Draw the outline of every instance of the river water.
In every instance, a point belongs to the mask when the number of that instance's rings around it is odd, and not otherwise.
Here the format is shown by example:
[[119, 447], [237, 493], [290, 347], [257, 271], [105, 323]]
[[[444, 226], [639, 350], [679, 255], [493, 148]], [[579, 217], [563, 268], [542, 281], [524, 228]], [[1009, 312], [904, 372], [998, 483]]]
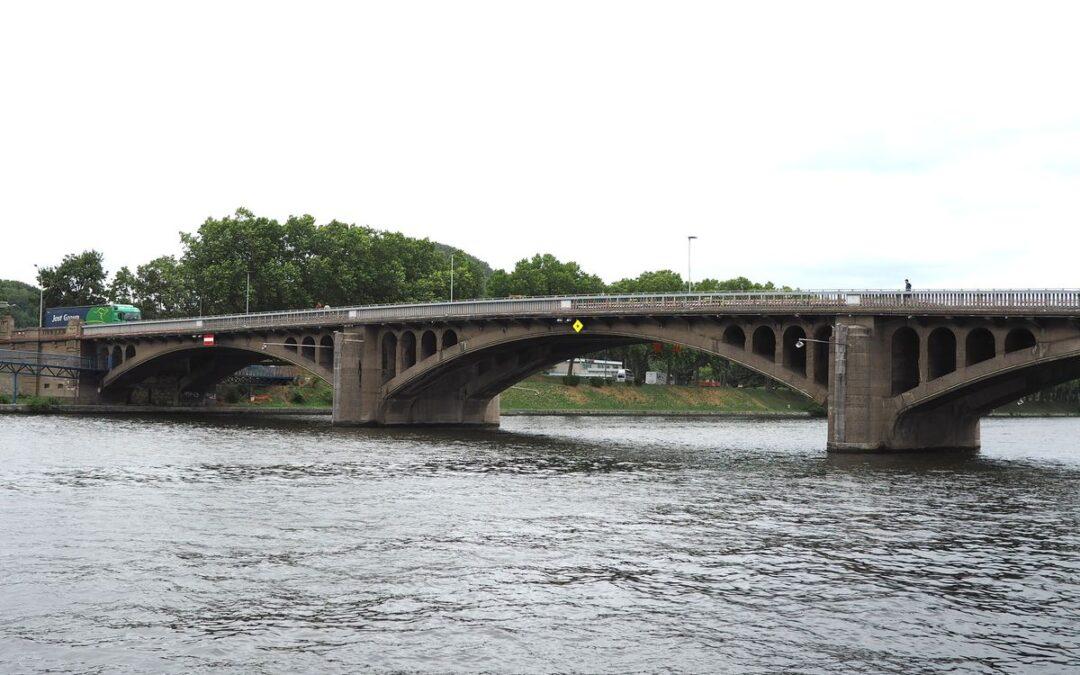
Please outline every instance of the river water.
[[984, 449], [978, 455], [864, 457], [824, 453], [825, 422], [640, 418], [506, 418], [500, 431], [337, 430], [320, 418], [247, 420], [0, 416], [0, 671], [171, 672], [542, 671], [1059, 672], [1080, 669], [1080, 419], [997, 419], [983, 422]]

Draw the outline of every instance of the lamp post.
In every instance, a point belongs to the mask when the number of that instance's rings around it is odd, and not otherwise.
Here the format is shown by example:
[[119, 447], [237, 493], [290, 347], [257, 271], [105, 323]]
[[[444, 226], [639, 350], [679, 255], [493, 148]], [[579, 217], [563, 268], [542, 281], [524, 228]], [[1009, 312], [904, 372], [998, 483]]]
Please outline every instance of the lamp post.
[[450, 301], [452, 304], [454, 295], [454, 264], [455, 256], [453, 252], [451, 252], [450, 260], [451, 264], [450, 273]]
[[698, 237], [692, 235], [687, 236], [688, 244], [687, 273], [687, 291], [688, 293], [692, 292], [691, 269], [691, 249], [692, 241]]
[[[39, 329], [43, 328], [43, 303], [44, 283], [39, 290]], [[39, 266], [35, 263], [34, 266], [35, 270], [39, 270]], [[40, 284], [40, 278], [39, 281]]]
[[246, 283], [245, 306], [245, 314], [250, 314], [250, 294], [251, 286], [250, 279], [251, 275], [250, 266], [246, 271], [247, 285]]

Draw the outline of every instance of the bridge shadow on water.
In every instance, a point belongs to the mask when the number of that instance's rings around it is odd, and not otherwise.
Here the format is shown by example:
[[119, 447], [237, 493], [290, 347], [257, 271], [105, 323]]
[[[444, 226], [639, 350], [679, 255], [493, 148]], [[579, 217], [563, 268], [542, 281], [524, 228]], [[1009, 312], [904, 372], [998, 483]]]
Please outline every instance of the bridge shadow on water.
[[[706, 471], [768, 475], [778, 480], [846, 476], [871, 478], [875, 475], [956, 475], [1040, 470], [1022, 459], [1003, 459], [968, 450], [873, 454], [826, 454], [818, 421], [643, 418], [529, 418], [508, 429], [437, 427], [408, 428], [364, 427], [334, 427], [325, 415], [273, 417], [164, 415], [124, 416], [127, 423], [149, 430], [199, 431], [209, 438], [225, 434], [250, 446], [251, 454], [243, 462], [201, 465], [222, 477], [234, 479], [266, 474], [300, 477], [354, 472], [369, 475], [376, 466], [379, 473], [410, 474], [449, 472], [550, 475], [628, 473], [663, 473], [668, 481], [672, 473]], [[287, 447], [296, 460], [288, 465], [260, 465], [260, 444]]]

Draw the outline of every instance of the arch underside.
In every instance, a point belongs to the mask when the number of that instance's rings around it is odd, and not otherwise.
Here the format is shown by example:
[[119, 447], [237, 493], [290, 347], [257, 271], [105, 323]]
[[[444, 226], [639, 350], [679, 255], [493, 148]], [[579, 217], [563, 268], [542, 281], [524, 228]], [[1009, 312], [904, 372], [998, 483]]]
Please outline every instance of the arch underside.
[[579, 334], [548, 330], [503, 338], [472, 337], [469, 341], [469, 349], [454, 353], [454, 349], [444, 350], [410, 368], [386, 383], [382, 396], [393, 405], [434, 395], [481, 401], [489, 400], [519, 381], [563, 361], [610, 348], [658, 342], [677, 345], [724, 358], [797, 390], [823, 405], [827, 402], [827, 388], [796, 372], [742, 347], [724, 341], [719, 329], [714, 336], [693, 332], [666, 333], [662, 329], [648, 332], [637, 332], [621, 329], [597, 329]]
[[982, 362], [982, 372], [975, 375], [961, 371], [945, 376], [938, 391], [910, 397], [911, 401], [901, 404], [896, 413], [893, 429], [894, 436], [901, 436], [915, 429], [924, 435], [927, 429], [941, 429], [943, 433], [976, 434], [978, 420], [996, 409], [1047, 388], [1080, 378], [1080, 346], [1048, 356], [1033, 356], [1025, 362], [1014, 356], [995, 369], [993, 362]]
[[141, 385], [164, 385], [174, 389], [177, 396], [185, 392], [204, 392], [245, 367], [258, 364], [291, 364], [332, 385], [330, 378], [315, 362], [306, 362], [300, 355], [278, 347], [255, 348], [241, 345], [225, 345], [206, 347], [190, 344], [156, 352], [132, 363], [127, 362], [106, 374], [101, 383], [101, 393], [107, 397], [113, 397]]

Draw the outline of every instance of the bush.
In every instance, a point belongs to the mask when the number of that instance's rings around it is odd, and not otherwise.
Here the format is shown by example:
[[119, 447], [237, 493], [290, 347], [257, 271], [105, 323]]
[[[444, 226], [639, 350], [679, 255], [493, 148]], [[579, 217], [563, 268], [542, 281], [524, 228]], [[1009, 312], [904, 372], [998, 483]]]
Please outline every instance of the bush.
[[307, 400], [304, 394], [298, 390], [294, 390], [290, 396], [289, 399], [292, 404], [301, 405], [305, 404]]
[[48, 397], [31, 397], [25, 401], [31, 413], [43, 413], [48, 412], [54, 408], [58, 403], [57, 399]]
[[6, 395], [2, 394], [0, 394], [0, 404], [10, 404], [11, 402], [10, 397]]
[[223, 394], [224, 401], [228, 404], [235, 404], [239, 402], [241, 397], [240, 390], [236, 387], [228, 387]]
[[595, 387], [602, 387], [607, 384], [607, 380], [602, 377], [590, 377], [589, 382], [590, 386]]
[[579, 376], [569, 375], [562, 378], [564, 386], [575, 387], [579, 385], [581, 379]]
[[333, 403], [333, 393], [332, 389], [327, 389], [320, 390], [317, 396], [317, 401], [322, 404], [330, 407]]
[[827, 409], [823, 406], [816, 403], [812, 403], [807, 409], [808, 414], [812, 417], [827, 417]]

